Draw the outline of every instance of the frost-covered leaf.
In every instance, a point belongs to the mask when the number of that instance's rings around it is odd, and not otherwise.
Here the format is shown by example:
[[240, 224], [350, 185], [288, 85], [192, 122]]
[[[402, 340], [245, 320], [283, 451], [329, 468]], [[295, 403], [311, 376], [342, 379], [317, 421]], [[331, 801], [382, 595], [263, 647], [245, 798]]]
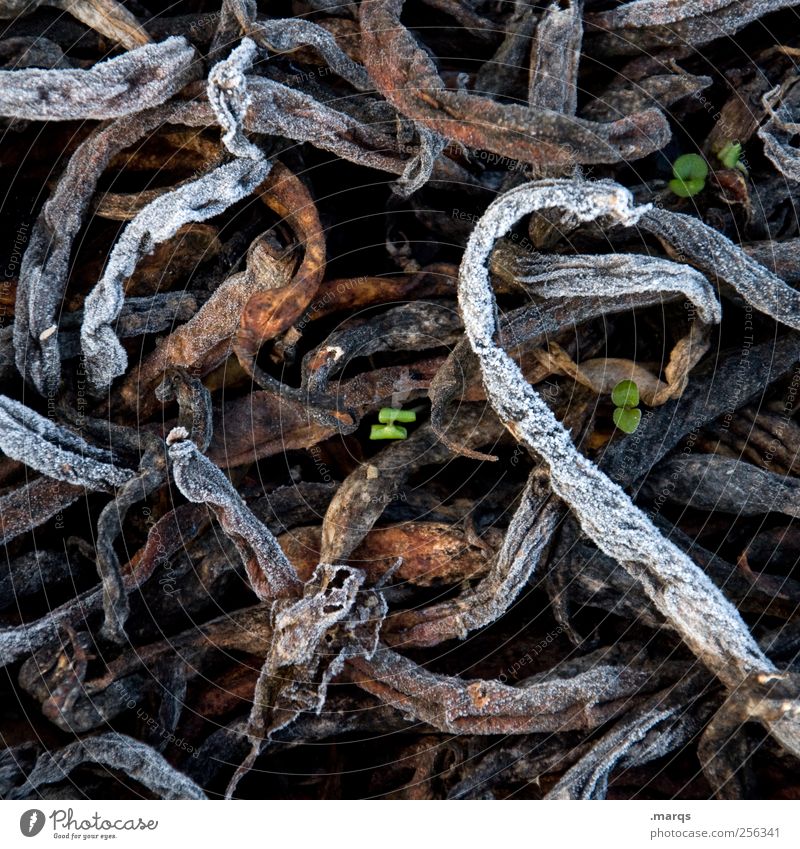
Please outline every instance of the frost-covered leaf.
[[471, 234], [460, 268], [459, 302], [470, 343], [480, 362], [483, 381], [491, 403], [510, 432], [544, 459], [550, 470], [552, 488], [573, 510], [585, 533], [603, 550], [638, 578], [655, 607], [669, 620], [689, 646], [725, 683], [735, 687], [742, 677], [753, 673], [774, 671], [774, 666], [761, 651], [739, 615], [703, 572], [679, 549], [663, 537], [625, 492], [576, 449], [569, 435], [540, 396], [527, 383], [518, 366], [496, 342], [496, 302], [490, 285], [487, 265], [494, 243], [521, 217], [542, 208], [561, 209], [565, 223], [572, 224], [599, 220], [634, 226], [648, 210], [635, 207], [628, 191], [611, 182], [543, 181], [512, 190], [492, 203]]
[[84, 323], [81, 329], [81, 340], [88, 374], [96, 391], [104, 390], [127, 369], [127, 356], [111, 326], [120, 313], [124, 297], [124, 283], [135, 269], [140, 257], [171, 237], [185, 224], [209, 219], [223, 212], [232, 205], [253, 192], [268, 175], [271, 165], [258, 148], [243, 136], [243, 120], [248, 101], [244, 71], [255, 55], [255, 45], [246, 39], [225, 61], [218, 63], [209, 76], [209, 98], [224, 132], [223, 141], [237, 158], [151, 202], [126, 227], [110, 255], [103, 277], [86, 298]]
[[346, 660], [356, 657], [372, 658], [378, 646], [378, 635], [387, 611], [387, 604], [380, 593], [363, 590], [364, 573], [357, 569], [320, 563], [305, 586], [301, 599], [280, 599], [272, 608], [273, 640], [259, 677], [247, 729], [251, 750], [229, 785], [228, 796], [232, 795], [241, 776], [252, 766], [264, 743], [274, 733], [293, 721], [302, 712], [320, 713], [324, 705], [329, 682], [342, 671]]
[[40, 799], [39, 789], [45, 785], [67, 782], [71, 772], [83, 764], [96, 764], [108, 770], [118, 771], [123, 777], [133, 779], [163, 799], [206, 799], [205, 794], [193, 781], [174, 767], [156, 750], [137, 740], [122, 734], [111, 732], [76, 741], [54, 752], [47, 751], [40, 756], [24, 783], [9, 794], [8, 799]]
[[176, 485], [186, 498], [197, 503], [206, 503], [215, 513], [223, 529], [233, 540], [245, 564], [251, 587], [261, 600], [270, 601], [275, 598], [292, 595], [297, 591], [300, 585], [295, 572], [272, 534], [253, 514], [222, 472], [200, 453], [183, 428], [177, 428], [168, 439], [172, 470]]
[[100, 62], [90, 69], [48, 70], [32, 68], [12, 71], [0, 70], [0, 115], [38, 121], [54, 120], [105, 119], [129, 115], [164, 102], [198, 76], [197, 56], [193, 48], [183, 37], [172, 37], [161, 43], [139, 47], [120, 56]]
[[0, 396], [0, 448], [6, 455], [23, 463], [51, 478], [73, 485], [97, 489], [121, 486], [133, 476], [133, 471], [114, 465], [111, 452], [93, 446], [71, 431], [40, 415], [29, 408], [5, 396]]

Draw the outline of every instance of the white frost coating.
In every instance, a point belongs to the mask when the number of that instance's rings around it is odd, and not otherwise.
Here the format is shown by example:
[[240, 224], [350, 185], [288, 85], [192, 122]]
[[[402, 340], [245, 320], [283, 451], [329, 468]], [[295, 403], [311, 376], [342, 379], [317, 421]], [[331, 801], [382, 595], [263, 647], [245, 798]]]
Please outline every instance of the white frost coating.
[[99, 62], [89, 69], [50, 70], [33, 68], [0, 71], [0, 115], [36, 121], [50, 120], [107, 119], [132, 114], [163, 103], [197, 76], [197, 53], [184, 37], [171, 37], [160, 43], [145, 45], [108, 60]]
[[437, 159], [448, 144], [448, 139], [417, 122], [416, 127], [419, 137], [419, 151], [408, 161], [402, 174], [396, 185], [392, 187], [394, 192], [403, 198], [409, 197], [426, 183], [430, 179]]
[[177, 442], [189, 439], [189, 432], [185, 427], [179, 426], [178, 427], [172, 428], [166, 439], [166, 444], [170, 446]]
[[175, 482], [179, 490], [191, 502], [208, 504], [213, 507], [222, 527], [234, 542], [248, 570], [252, 588], [262, 601], [271, 601], [277, 597], [290, 594], [300, 586], [296, 572], [271, 532], [250, 510], [223, 472], [201, 453], [193, 442], [179, 432], [182, 428], [174, 428], [169, 435], [172, 440], [168, 450]]
[[45, 751], [38, 758], [34, 767], [26, 777], [25, 783], [9, 792], [8, 799], [22, 799], [43, 798], [41, 787], [66, 781], [73, 769], [87, 763], [97, 764], [104, 768], [118, 771], [146, 787], [163, 799], [206, 799], [204, 792], [193, 780], [175, 768], [155, 749], [140, 741], [117, 732], [112, 731], [72, 742], [56, 752]]
[[[696, 306], [698, 315], [703, 322], [716, 325], [721, 319], [721, 307], [712, 287], [704, 275], [691, 267], [660, 258], [636, 255], [612, 254], [587, 256], [558, 256], [556, 267], [548, 268], [553, 265], [551, 258], [544, 256], [526, 264], [529, 273], [516, 273], [515, 278], [542, 297], [559, 297], [586, 296], [605, 298], [634, 293], [647, 292], [681, 293]], [[598, 285], [598, 274], [602, 277], [601, 289]]]
[[222, 139], [228, 150], [236, 156], [259, 160], [264, 157], [258, 147], [244, 137], [243, 130], [243, 123], [250, 101], [245, 78], [245, 72], [250, 69], [257, 52], [255, 43], [246, 37], [227, 59], [216, 64], [209, 73], [207, 89], [207, 97], [214, 111], [218, 121], [225, 131]]
[[791, 139], [800, 132], [800, 123], [796, 122], [788, 106], [780, 102], [783, 95], [797, 84], [796, 76], [789, 85], [784, 84], [773, 88], [762, 97], [762, 104], [767, 111], [768, 119], [756, 132], [763, 143], [765, 154], [781, 174], [791, 180], [800, 181], [800, 150], [790, 144]]
[[719, 27], [719, 35], [725, 34], [728, 30], [722, 26], [730, 19], [734, 20], [741, 19], [741, 26], [773, 10], [797, 5], [798, 0], [710, 0], [696, 0], [692, 3], [680, 2], [673, 0], [633, 0], [623, 5], [595, 15], [593, 20], [609, 29], [614, 30], [625, 27], [653, 27], [679, 23], [699, 17], [704, 18], [709, 17], [713, 20], [714, 13], [723, 12]]
[[287, 18], [279, 19], [255, 21], [248, 28], [253, 37], [265, 42], [276, 51], [292, 51], [303, 46], [311, 46], [324, 58], [330, 68], [361, 91], [372, 91], [374, 86], [366, 70], [347, 56], [338, 45], [332, 34], [322, 26], [306, 19]]
[[223, 165], [197, 180], [158, 198], [146, 206], [126, 227], [111, 253], [103, 277], [86, 298], [84, 323], [81, 328], [81, 342], [88, 374], [95, 389], [102, 390], [108, 387], [115, 378], [125, 373], [128, 364], [126, 352], [118, 340], [112, 325], [118, 318], [124, 302], [124, 283], [133, 273], [140, 257], [153, 250], [155, 246], [173, 237], [180, 227], [188, 223], [203, 221], [215, 216], [254, 191], [269, 173], [270, 163], [265, 160], [257, 161], [242, 158]]
[[686, 259], [722, 279], [758, 310], [795, 329], [800, 329], [800, 293], [752, 258], [725, 236], [695, 217], [662, 209], [652, 209], [642, 215], [638, 223], [640, 227], [649, 231], [678, 250]]
[[249, 66], [256, 49], [252, 41], [246, 39], [232, 53], [228, 60], [218, 63], [210, 74], [208, 96], [220, 124], [225, 131], [223, 142], [238, 158], [215, 169], [209, 173], [158, 198], [143, 208], [126, 227], [113, 249], [102, 278], [86, 298], [84, 320], [81, 329], [81, 344], [90, 381], [96, 391], [105, 390], [115, 378], [125, 373], [128, 364], [126, 352], [120, 343], [112, 326], [119, 316], [124, 300], [124, 283], [134, 271], [140, 258], [174, 235], [184, 224], [203, 221], [218, 215], [253, 192], [269, 174], [271, 166], [259, 149], [245, 138], [242, 132], [242, 122], [247, 104], [246, 84], [243, 68]]
[[79, 486], [96, 487], [120, 486], [135, 474], [130, 470], [118, 467], [109, 462], [113, 458], [111, 453], [90, 445], [76, 434], [58, 425], [18, 402], [0, 395], [0, 450], [13, 459], [23, 463], [49, 477]]
[[458, 296], [467, 336], [479, 360], [487, 396], [500, 417], [515, 436], [541, 455], [550, 468], [552, 489], [573, 509], [583, 529], [599, 549], [614, 559], [641, 582], [649, 598], [695, 652], [728, 686], [736, 686], [746, 674], [776, 671], [750, 634], [738, 613], [702, 571], [672, 543], [665, 539], [622, 489], [577, 451], [567, 432], [506, 352], [495, 344], [497, 306], [486, 267], [495, 241], [524, 215], [543, 209], [562, 209], [562, 221], [574, 224], [603, 218], [626, 225], [634, 225], [650, 207], [635, 207], [629, 191], [611, 181], [585, 182], [554, 180], [529, 184], [510, 191], [493, 202], [474, 229], [466, 248], [459, 272]]
[[[611, 773], [616, 768], [638, 766], [664, 756], [686, 742], [698, 729], [698, 723], [687, 710], [684, 702], [677, 706], [664, 709], [654, 708], [632, 721], [622, 722], [602, 738], [572, 767], [567, 771], [547, 795], [546, 799], [605, 799]], [[660, 727], [662, 732], [652, 739], [652, 732]]]

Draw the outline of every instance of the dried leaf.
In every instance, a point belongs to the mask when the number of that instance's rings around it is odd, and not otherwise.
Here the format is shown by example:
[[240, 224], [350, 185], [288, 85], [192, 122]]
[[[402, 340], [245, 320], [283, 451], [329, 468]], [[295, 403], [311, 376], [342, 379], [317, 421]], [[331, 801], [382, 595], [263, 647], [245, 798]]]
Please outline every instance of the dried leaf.
[[141, 255], [150, 251], [155, 245], [172, 237], [181, 226], [190, 222], [207, 220], [253, 192], [269, 173], [271, 165], [256, 146], [244, 138], [242, 124], [248, 102], [243, 68], [251, 63], [256, 45], [246, 40], [224, 61], [217, 64], [209, 76], [208, 97], [225, 132], [223, 140], [236, 159], [150, 203], [126, 227], [111, 253], [103, 277], [86, 298], [84, 323], [81, 329], [81, 341], [89, 378], [96, 391], [106, 390], [113, 380], [127, 371], [127, 356], [110, 325], [120, 314], [124, 295], [124, 282], [132, 274]]
[[689, 334], [676, 343], [665, 370], [665, 381], [660, 380], [652, 371], [630, 360], [614, 358], [602, 358], [585, 360], [579, 364], [575, 363], [569, 355], [555, 343], [550, 344], [546, 353], [541, 354], [542, 362], [553, 372], [567, 375], [600, 395], [610, 395], [615, 386], [626, 379], [635, 383], [643, 402], [652, 407], [660, 406], [672, 398], [680, 396], [688, 383], [690, 371], [706, 353], [711, 345], [707, 334], [701, 330], [699, 341], [692, 327]]
[[555, 2], [549, 4], [537, 24], [531, 49], [528, 103], [532, 106], [548, 109], [568, 115], [575, 115], [577, 108], [577, 77], [583, 31], [584, 0], [569, 0], [566, 4]]
[[800, 150], [790, 144], [792, 138], [800, 132], [800, 104], [797, 99], [800, 92], [797, 77], [791, 77], [788, 81], [766, 93], [762, 98], [762, 102], [767, 111], [768, 120], [758, 131], [758, 135], [764, 144], [764, 150], [766, 155], [784, 177], [796, 181], [800, 181]]
[[146, 44], [151, 40], [134, 15], [116, 0], [45, 0], [46, 4], [66, 11], [83, 23], [105, 36], [130, 49]]
[[800, 294], [750, 257], [721, 233], [691, 216], [654, 208], [646, 211], [638, 219], [638, 225], [659, 237], [673, 248], [683, 257], [705, 271], [722, 279], [758, 310], [795, 329], [800, 329]]
[[209, 448], [209, 458], [221, 467], [227, 468], [248, 464], [283, 451], [311, 447], [344, 429], [343, 416], [352, 417], [353, 424], [345, 429], [353, 430], [365, 414], [393, 403], [404, 403], [424, 396], [434, 375], [441, 364], [441, 358], [431, 358], [405, 366], [387, 367], [357, 376], [337, 386], [336, 398], [330, 398], [331, 407], [325, 416], [316, 415], [301, 393], [293, 392], [287, 387], [280, 386], [278, 391], [258, 391], [225, 405], [215, 418], [214, 437]]
[[393, 308], [375, 317], [351, 320], [331, 334], [322, 344], [308, 354], [303, 361], [303, 386], [312, 394], [329, 392], [329, 381], [358, 357], [368, 357], [381, 351], [416, 351], [454, 344], [461, 335], [461, 322], [457, 311], [446, 303], [420, 301]]
[[133, 473], [112, 463], [113, 457], [110, 452], [90, 445], [77, 435], [19, 403], [5, 396], [0, 396], [0, 446], [5, 454], [54, 479], [76, 486], [85, 486], [91, 489], [105, 489], [122, 485], [132, 477]]
[[798, 361], [798, 338], [795, 332], [771, 341], [734, 351], [701, 374], [696, 373], [693, 380], [680, 398], [668, 402], [657, 410], [647, 412], [633, 437], [610, 445], [603, 454], [601, 466], [608, 476], [624, 486], [636, 482], [687, 435], [694, 434], [705, 425], [722, 416], [723, 424], [733, 419], [735, 411], [763, 392], [763, 388], [790, 372]]
[[714, 455], [706, 456], [681, 456], [660, 463], [648, 477], [644, 490], [650, 497], [663, 493], [666, 500], [699, 510], [714, 511], [742, 516], [759, 515], [773, 511], [800, 518], [800, 481], [760, 469], [746, 462]]
[[14, 345], [18, 370], [44, 395], [53, 395], [59, 391], [60, 369], [59, 333], [48, 332], [53, 326], [57, 326], [69, 272], [72, 244], [80, 229], [101, 175], [115, 154], [143, 138], [170, 117], [172, 106], [165, 109], [154, 108], [131, 117], [118, 120], [93, 132], [76, 150], [50, 199], [46, 202], [33, 228], [21, 265], [14, 328]]
[[242, 366], [257, 379], [262, 376], [254, 361], [261, 345], [279, 335], [295, 322], [306, 309], [317, 291], [325, 272], [326, 248], [322, 226], [311, 194], [298, 178], [282, 166], [277, 166], [268, 187], [262, 192], [262, 198], [278, 214], [289, 222], [303, 251], [303, 260], [289, 282], [277, 275], [270, 279], [269, 256], [265, 258], [267, 265], [262, 269], [257, 256], [250, 255], [249, 269], [257, 280], [258, 288], [250, 297], [241, 313], [241, 323], [236, 333], [235, 351]]
[[223, 473], [200, 453], [183, 428], [172, 431], [168, 440], [173, 477], [178, 488], [186, 498], [196, 503], [207, 503], [215, 514], [223, 529], [235, 543], [245, 565], [251, 586], [260, 600], [265, 601], [294, 594], [300, 586], [294, 569], [284, 555], [273, 535], [251, 512]]
[[[114, 542], [123, 532], [123, 523], [129, 509], [135, 504], [145, 499], [163, 483], [166, 475], [166, 463], [161, 445], [150, 446], [143, 455], [138, 474], [126, 481], [120, 488], [114, 500], [105, 506], [98, 519], [96, 540], [97, 568], [103, 584], [103, 604], [105, 617], [101, 632], [102, 636], [120, 644], [126, 640], [125, 623], [129, 614], [129, 602], [120, 563], [114, 548]], [[156, 442], [151, 435], [145, 442]]]
[[664, 146], [670, 138], [669, 127], [659, 111], [648, 110], [606, 125], [565, 116], [550, 111], [503, 104], [463, 91], [447, 90], [431, 60], [399, 20], [404, 0], [373, 0], [360, 6], [360, 17], [366, 69], [388, 101], [406, 116], [445, 136], [476, 148], [482, 148], [516, 161], [520, 159], [538, 164], [618, 162], [621, 158], [636, 159]]
[[617, 53], [632, 53], [639, 49], [648, 50], [669, 45], [702, 45], [727, 35], [732, 35], [750, 23], [775, 10], [796, 5], [798, 0], [691, 0], [632, 0], [609, 10], [587, 14], [587, 25], [605, 34], [602, 43], [604, 48]]
[[523, 215], [544, 207], [561, 207], [568, 221], [589, 221], [606, 218], [632, 226], [647, 210], [634, 208], [629, 192], [614, 184], [549, 181], [510, 191], [492, 204], [474, 229], [462, 261], [459, 284], [459, 301], [469, 341], [480, 362], [488, 398], [508, 429], [544, 459], [550, 469], [552, 490], [574, 510], [585, 533], [606, 553], [637, 577], [657, 609], [668, 618], [695, 653], [727, 684], [734, 688], [746, 674], [772, 672], [775, 667], [761, 652], [739, 615], [693, 562], [662, 536], [624, 492], [576, 449], [569, 435], [544, 402], [525, 381], [516, 363], [494, 342], [496, 306], [486, 266], [495, 241]]
[[9, 794], [10, 799], [40, 799], [39, 787], [67, 781], [71, 771], [85, 763], [96, 764], [108, 770], [115, 770], [141, 784], [160, 798], [167, 799], [206, 799], [205, 795], [196, 784], [169, 764], [156, 750], [134, 739], [118, 733], [110, 732], [74, 742], [53, 753], [47, 751], [41, 755], [24, 783]]
[[[489, 567], [488, 553], [500, 546], [499, 532], [489, 528], [480, 538], [480, 547], [472, 543], [468, 535], [457, 527], [436, 522], [418, 521], [372, 529], [350, 558], [350, 564], [364, 571], [370, 583], [375, 584], [391, 569], [394, 583], [407, 582], [417, 586], [435, 586], [457, 583], [484, 575]], [[316, 525], [292, 529], [278, 537], [278, 542], [302, 579], [308, 579], [319, 561], [321, 545], [321, 529]]]
[[502, 547], [493, 560], [491, 570], [474, 588], [468, 589], [455, 599], [437, 603], [420, 609], [403, 611], [388, 617], [385, 638], [388, 644], [406, 647], [435, 645], [453, 638], [465, 639], [469, 632], [497, 621], [512, 606], [540, 563], [545, 559], [554, 531], [562, 512], [548, 491], [540, 470], [534, 470], [522, 495], [520, 504], [509, 525]]
[[361, 688], [440, 730], [450, 734], [523, 734], [597, 727], [619, 713], [626, 701], [642, 690], [655, 686], [653, 676], [630, 667], [609, 665], [596, 659], [590, 669], [559, 678], [558, 667], [540, 681], [535, 680], [516, 687], [489, 680], [468, 680], [432, 673], [408, 659], [388, 649], [380, 649], [371, 660], [356, 657], [350, 661], [351, 680]]
[[90, 69], [44, 70], [31, 68], [17, 71], [0, 71], [0, 115], [38, 121], [55, 120], [106, 119], [128, 115], [163, 103], [198, 75], [197, 59], [194, 49], [184, 38], [172, 37], [159, 44], [149, 44], [99, 63]]
[[[452, 456], [450, 449], [440, 443], [430, 425], [423, 425], [407, 438], [388, 447], [371, 459], [369, 464], [360, 465], [343, 483], [332, 500], [323, 520], [321, 562], [334, 563], [348, 559], [390, 503], [401, 490], [409, 476], [420, 465], [446, 463]], [[486, 413], [482, 406], [477, 409], [473, 406], [462, 408], [457, 419], [451, 423], [451, 433], [461, 441], [482, 444], [495, 442], [499, 434], [496, 423]]]
[[80, 498], [84, 493], [84, 488], [49, 477], [41, 477], [0, 497], [0, 544], [5, 545], [14, 538], [35, 528], [57, 515]]
[[305, 711], [322, 712], [329, 682], [341, 672], [347, 660], [356, 657], [372, 658], [378, 646], [378, 634], [387, 610], [386, 602], [379, 593], [361, 591], [365, 575], [359, 570], [344, 566], [333, 566], [321, 563], [305, 586], [302, 599], [277, 601], [273, 608], [273, 641], [256, 685], [253, 708], [248, 721], [247, 734], [251, 744], [251, 751], [232, 779], [226, 795], [232, 795], [241, 776], [251, 768], [265, 740]]
[[[566, 772], [556, 785], [546, 796], [550, 799], [605, 799], [611, 774], [615, 769], [636, 767], [665, 756], [683, 745], [702, 728], [702, 719], [689, 710], [689, 704], [697, 698], [696, 693], [690, 693], [684, 684], [677, 693], [669, 692], [653, 698], [654, 706], [641, 711], [635, 718], [623, 720], [595, 744], [591, 751]], [[696, 688], [702, 684], [702, 680], [694, 680]]]

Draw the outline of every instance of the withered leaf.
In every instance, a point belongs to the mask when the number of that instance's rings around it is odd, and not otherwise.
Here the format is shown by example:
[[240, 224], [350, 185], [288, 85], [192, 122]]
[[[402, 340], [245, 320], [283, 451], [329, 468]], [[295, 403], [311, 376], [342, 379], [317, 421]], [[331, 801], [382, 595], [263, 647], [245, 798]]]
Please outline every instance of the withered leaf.
[[579, 162], [586, 163], [615, 162], [622, 158], [637, 159], [664, 146], [669, 141], [670, 131], [664, 116], [658, 110], [647, 110], [606, 125], [560, 115], [552, 111], [501, 103], [466, 92], [447, 90], [433, 62], [399, 20], [404, 0], [372, 0], [359, 6], [366, 68], [381, 92], [400, 112], [449, 138], [516, 160], [520, 159], [538, 164]]
[[5, 454], [52, 478], [76, 486], [85, 486], [92, 489], [105, 489], [123, 484], [132, 477], [133, 471], [114, 465], [111, 452], [93, 446], [71, 431], [6, 396], [0, 396], [0, 446]]
[[632, 0], [612, 9], [587, 15], [587, 25], [604, 33], [603, 46], [614, 52], [631, 53], [638, 49], [649, 50], [668, 45], [702, 45], [726, 35], [732, 35], [753, 21], [775, 10], [796, 5], [796, 0], [678, 0]]
[[350, 661], [351, 678], [358, 686], [446, 733], [517, 734], [596, 727], [618, 714], [625, 701], [635, 694], [656, 684], [653, 676], [626, 667], [597, 663], [588, 670], [560, 679], [557, 668], [540, 682], [536, 680], [514, 687], [492, 680], [468, 680], [432, 673], [392, 650], [380, 649], [371, 660], [356, 657]]
[[486, 266], [494, 243], [521, 215], [543, 207], [563, 209], [567, 220], [588, 221], [605, 218], [633, 225], [648, 211], [634, 208], [629, 192], [615, 184], [548, 181], [509, 191], [492, 204], [473, 232], [462, 260], [459, 283], [459, 300], [470, 345], [478, 358], [487, 395], [506, 428], [543, 458], [550, 469], [552, 488], [575, 513], [587, 535], [603, 550], [638, 578], [657, 609], [668, 618], [687, 643], [723, 681], [734, 688], [746, 674], [773, 672], [775, 667], [761, 651], [736, 610], [685, 554], [663, 537], [625, 492], [576, 449], [569, 435], [540, 396], [527, 384], [516, 363], [495, 343], [496, 305]]
[[45, 752], [41, 755], [24, 783], [9, 794], [10, 799], [39, 799], [38, 789], [44, 785], [67, 781], [72, 770], [85, 763], [94, 763], [110, 770], [115, 770], [143, 785], [162, 799], [205, 799], [205, 794], [195, 783], [172, 766], [154, 749], [126, 735], [111, 732], [71, 743], [55, 753]]
[[364, 572], [345, 566], [333, 566], [321, 563], [305, 586], [302, 598], [278, 600], [272, 610], [273, 640], [257, 684], [247, 730], [251, 751], [232, 779], [226, 795], [232, 795], [241, 776], [252, 766], [265, 740], [292, 721], [302, 712], [320, 713], [324, 705], [328, 684], [343, 668], [346, 660], [356, 657], [372, 658], [378, 646], [378, 636], [387, 608], [385, 599], [377, 592], [360, 592], [364, 581]]
[[122, 55], [99, 63], [90, 69], [46, 70], [32, 68], [16, 71], [0, 70], [0, 115], [39, 121], [52, 120], [105, 119], [129, 115], [162, 103], [198, 76], [199, 70], [195, 50], [184, 38], [172, 37], [159, 44], [141, 46]]
[[223, 529], [234, 541], [246, 567], [251, 586], [262, 601], [294, 594], [300, 586], [294, 569], [286, 558], [270, 531], [254, 516], [224, 474], [199, 452], [184, 429], [178, 427], [168, 440], [173, 476], [180, 491], [192, 502], [208, 504], [217, 517]]

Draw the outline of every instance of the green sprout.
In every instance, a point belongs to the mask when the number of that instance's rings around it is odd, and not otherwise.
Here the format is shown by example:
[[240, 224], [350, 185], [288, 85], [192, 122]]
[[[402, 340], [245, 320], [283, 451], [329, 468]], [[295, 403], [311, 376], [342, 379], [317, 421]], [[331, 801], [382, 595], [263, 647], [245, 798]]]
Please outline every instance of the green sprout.
[[669, 181], [669, 189], [679, 197], [691, 197], [703, 190], [709, 169], [705, 160], [697, 154], [685, 154], [677, 158], [673, 164], [673, 171], [674, 179]]
[[378, 417], [380, 423], [390, 425], [396, 422], [411, 423], [416, 422], [416, 412], [412, 410], [405, 410], [394, 408], [381, 408]]
[[742, 145], [738, 142], [728, 142], [723, 147], [716, 155], [721, 164], [726, 168], [738, 170], [747, 177], [748, 172], [746, 166], [739, 160], [742, 152]]
[[635, 432], [640, 424], [642, 414], [638, 406], [640, 398], [637, 384], [631, 380], [622, 380], [612, 390], [611, 397], [615, 407], [612, 416], [615, 426], [620, 430], [628, 434]]
[[381, 424], [371, 425], [370, 440], [399, 439], [403, 439], [407, 438], [407, 429], [395, 423], [397, 422], [412, 423], [416, 421], [416, 412], [412, 410], [406, 410], [391, 408], [381, 408], [378, 417]]
[[616, 385], [612, 391], [612, 401], [616, 407], [637, 407], [639, 403], [639, 392], [637, 384], [631, 380], [623, 380]]
[[634, 433], [637, 429], [640, 423], [642, 414], [640, 409], [636, 408], [622, 408], [618, 407], [613, 410], [612, 417], [615, 425], [618, 429], [628, 434]]
[[369, 440], [402, 439], [407, 439], [407, 431], [404, 427], [396, 425], [390, 425], [372, 424]]

